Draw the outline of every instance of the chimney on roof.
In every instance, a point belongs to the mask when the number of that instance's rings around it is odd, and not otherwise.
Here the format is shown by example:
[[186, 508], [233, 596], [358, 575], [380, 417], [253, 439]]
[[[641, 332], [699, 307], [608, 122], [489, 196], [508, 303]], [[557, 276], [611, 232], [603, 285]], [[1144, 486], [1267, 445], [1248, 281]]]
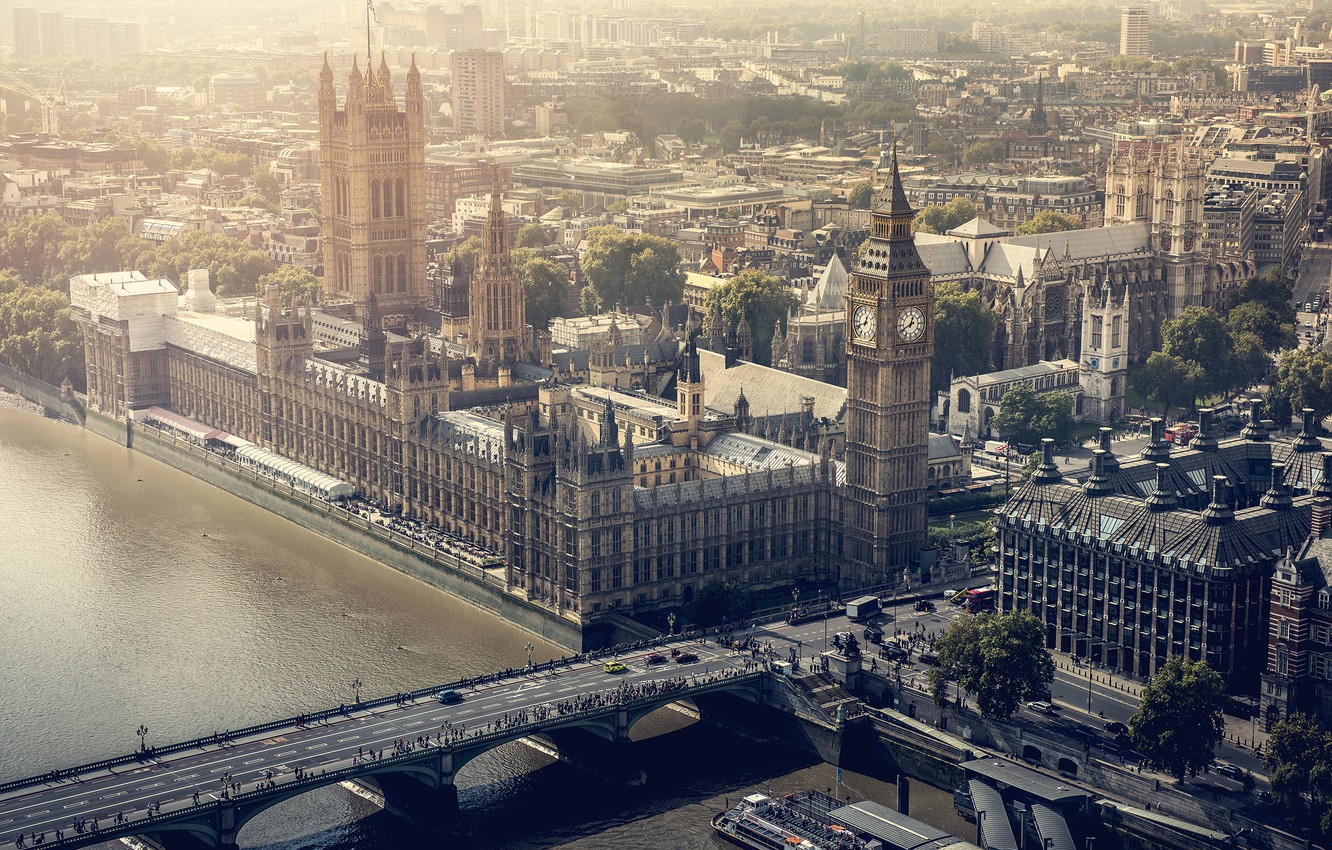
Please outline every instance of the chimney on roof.
[[1165, 441], [1165, 424], [1163, 418], [1155, 417], [1150, 420], [1150, 441], [1139, 454], [1142, 458], [1156, 462], [1163, 462], [1168, 460], [1170, 456], [1170, 444]]
[[1120, 465], [1118, 459], [1113, 452], [1111, 447], [1113, 436], [1113, 428], [1109, 427], [1101, 427], [1099, 431], [1100, 445], [1100, 449], [1105, 455], [1103, 460], [1105, 472], [1108, 473], [1118, 470]]
[[1106, 461], [1108, 453], [1102, 449], [1097, 449], [1093, 451], [1092, 474], [1083, 485], [1083, 493], [1092, 499], [1114, 494], [1114, 490], [1106, 474]]
[[1219, 446], [1212, 432], [1214, 425], [1214, 409], [1204, 409], [1199, 412], [1199, 432], [1197, 436], [1192, 442], [1192, 448], [1201, 451], [1216, 451]]
[[1165, 463], [1156, 463], [1155, 468], [1155, 488], [1145, 501], [1146, 506], [1153, 512], [1163, 512], [1175, 509], [1179, 504], [1173, 488], [1169, 483], [1169, 477], [1170, 465]]
[[1244, 439], [1257, 442], [1267, 441], [1268, 433], [1263, 424], [1263, 403], [1261, 399], [1254, 399], [1251, 403], [1249, 421], [1241, 431], [1241, 435]]
[[1285, 481], [1286, 464], [1274, 461], [1271, 465], [1271, 483], [1269, 489], [1260, 499], [1260, 506], [1266, 508], [1274, 510], [1286, 510], [1292, 507], [1292, 498], [1289, 487], [1286, 486]]
[[1321, 496], [1312, 503], [1311, 520], [1311, 536], [1315, 538], [1323, 537], [1332, 526], [1332, 500], [1325, 496]]
[[1304, 452], [1321, 451], [1322, 445], [1316, 436], [1319, 427], [1315, 411], [1311, 408], [1302, 408], [1302, 427], [1300, 433], [1293, 442], [1293, 449], [1297, 452]]
[[1042, 438], [1042, 460], [1032, 477], [1033, 482], [1041, 485], [1045, 485], [1058, 483], [1062, 480], [1062, 476], [1053, 459], [1053, 450], [1054, 440], [1050, 438]]
[[1216, 526], [1230, 524], [1234, 519], [1234, 513], [1230, 499], [1231, 487], [1225, 476], [1217, 475], [1212, 478], [1212, 501], [1202, 513], [1208, 524]]

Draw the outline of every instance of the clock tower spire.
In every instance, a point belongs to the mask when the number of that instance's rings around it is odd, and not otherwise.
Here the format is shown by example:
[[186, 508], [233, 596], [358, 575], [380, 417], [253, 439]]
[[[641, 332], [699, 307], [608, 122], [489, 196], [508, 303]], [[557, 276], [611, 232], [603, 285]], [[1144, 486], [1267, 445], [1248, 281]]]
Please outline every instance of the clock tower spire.
[[870, 242], [853, 269], [847, 295], [847, 412], [844, 562], [843, 584], [849, 588], [898, 583], [904, 569], [914, 563], [925, 540], [930, 373], [933, 350], [934, 293], [929, 271], [918, 255], [912, 232], [914, 214], [902, 186], [894, 140], [889, 185], [874, 199]]

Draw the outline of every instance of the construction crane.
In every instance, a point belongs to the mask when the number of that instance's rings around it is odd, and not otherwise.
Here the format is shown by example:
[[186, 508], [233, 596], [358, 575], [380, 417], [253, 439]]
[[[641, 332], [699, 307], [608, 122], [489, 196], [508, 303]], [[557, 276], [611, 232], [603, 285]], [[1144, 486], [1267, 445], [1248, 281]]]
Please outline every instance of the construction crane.
[[38, 103], [41, 110], [41, 122], [42, 132], [57, 137], [60, 130], [60, 112], [65, 105], [64, 82], [62, 78], [51, 91], [41, 92], [14, 74], [10, 69], [0, 66], [0, 88], [6, 89]]

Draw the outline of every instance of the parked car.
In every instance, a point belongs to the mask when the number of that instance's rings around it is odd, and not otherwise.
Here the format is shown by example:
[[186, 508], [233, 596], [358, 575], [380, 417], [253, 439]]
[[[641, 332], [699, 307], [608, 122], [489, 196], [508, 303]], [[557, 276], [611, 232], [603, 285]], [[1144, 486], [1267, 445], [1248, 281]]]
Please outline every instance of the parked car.
[[1048, 701], [1041, 701], [1030, 701], [1025, 704], [1026, 708], [1036, 713], [1050, 715], [1054, 714], [1056, 711], [1055, 707]]

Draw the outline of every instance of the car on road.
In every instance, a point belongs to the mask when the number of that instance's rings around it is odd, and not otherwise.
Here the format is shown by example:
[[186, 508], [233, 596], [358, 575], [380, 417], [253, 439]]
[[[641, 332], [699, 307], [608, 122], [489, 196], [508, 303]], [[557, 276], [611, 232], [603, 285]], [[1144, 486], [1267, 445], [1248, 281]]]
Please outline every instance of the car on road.
[[918, 612], [934, 612], [936, 608], [935, 604], [931, 601], [922, 599], [917, 601], [915, 604], [915, 610]]
[[617, 661], [611, 661], [605, 663], [603, 667], [604, 672], [612, 674], [618, 674], [627, 672], [630, 669], [624, 664]]
[[1241, 779], [1243, 775], [1243, 770], [1235, 765], [1226, 763], [1220, 763], [1215, 768], [1216, 773], [1226, 777], [1237, 781]]
[[907, 657], [906, 651], [897, 642], [889, 642], [882, 645], [878, 653], [880, 659], [891, 661], [896, 661]]
[[445, 689], [437, 693], [437, 699], [442, 704], [453, 704], [463, 701], [464, 698], [462, 694], [456, 690], [450, 689]]
[[1109, 721], [1102, 725], [1104, 730], [1116, 736], [1127, 735], [1129, 731], [1128, 727], [1124, 723], [1117, 721]]
[[696, 662], [699, 660], [699, 656], [692, 652], [682, 652], [675, 656], [675, 660], [677, 664], [687, 664]]
[[649, 665], [657, 665], [666, 663], [666, 657], [659, 653], [652, 653], [646, 657], [645, 662]]
[[1057, 710], [1050, 702], [1037, 700], [1024, 703], [1027, 709], [1036, 713], [1050, 715], [1054, 714]]
[[876, 626], [871, 625], [865, 627], [863, 631], [863, 638], [866, 642], [878, 644], [882, 642], [883, 638], [883, 633], [882, 629]]
[[938, 655], [932, 651], [927, 650], [922, 652], [919, 657], [921, 662], [924, 664], [932, 666], [939, 666], [940, 662]]

